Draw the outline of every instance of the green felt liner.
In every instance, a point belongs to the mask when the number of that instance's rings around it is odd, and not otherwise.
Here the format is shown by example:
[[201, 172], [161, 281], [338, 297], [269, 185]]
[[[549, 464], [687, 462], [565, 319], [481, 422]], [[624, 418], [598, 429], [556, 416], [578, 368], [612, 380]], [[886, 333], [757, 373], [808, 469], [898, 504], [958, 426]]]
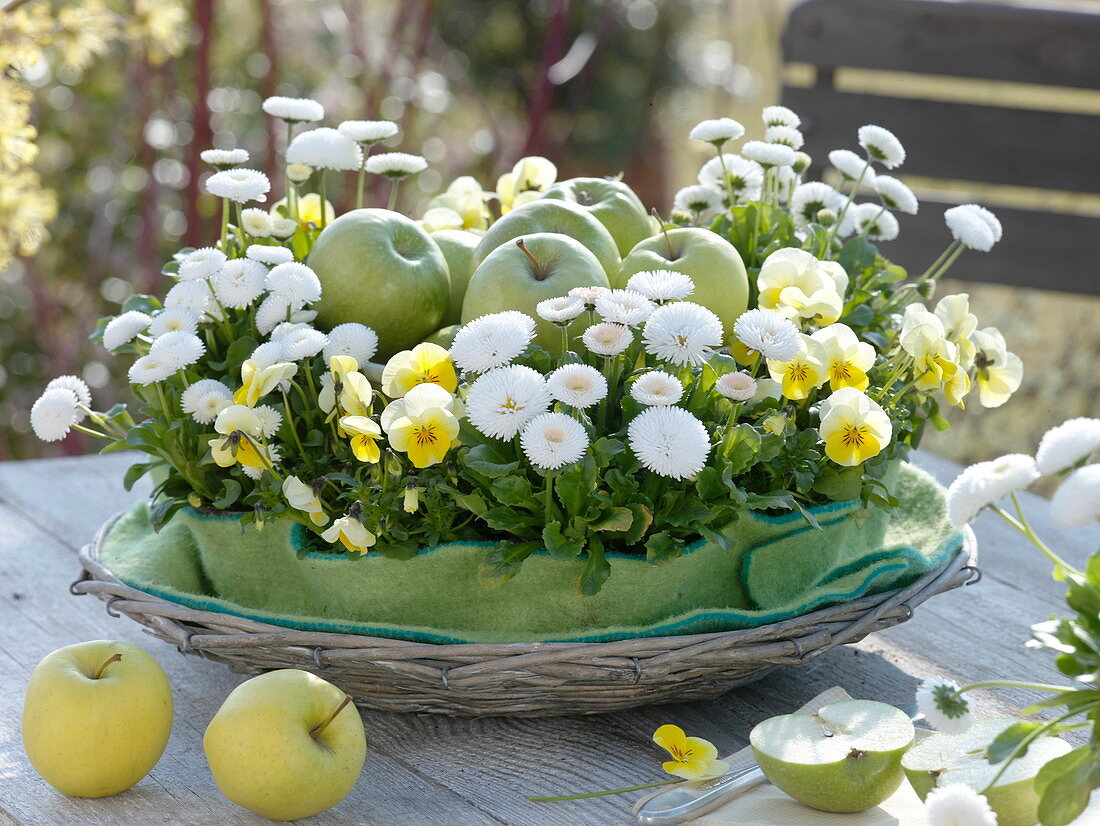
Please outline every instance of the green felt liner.
[[372, 553], [359, 558], [310, 550], [297, 556], [306, 535], [303, 526], [281, 520], [259, 532], [225, 515], [182, 511], [158, 534], [151, 531], [146, 505], [137, 505], [112, 527], [101, 548], [100, 561], [126, 584], [194, 608], [227, 613], [287, 627], [435, 643], [563, 641], [596, 642], [643, 636], [702, 633], [752, 627], [788, 619], [818, 608], [905, 585], [945, 563], [962, 547], [962, 537], [946, 520], [942, 488], [920, 470], [904, 464], [891, 482], [901, 504], [896, 515], [859, 509], [858, 503], [837, 503], [813, 510], [822, 528], [808, 527], [800, 515], [747, 514], [727, 531], [735, 547], [729, 551], [703, 540], [692, 543], [681, 558], [658, 568], [631, 554], [609, 554], [612, 571], [603, 591], [594, 597], [576, 597], [571, 586], [582, 563], [536, 552], [507, 586], [491, 591], [476, 582], [477, 566], [490, 543], [450, 543], [423, 551], [411, 561], [396, 561]]

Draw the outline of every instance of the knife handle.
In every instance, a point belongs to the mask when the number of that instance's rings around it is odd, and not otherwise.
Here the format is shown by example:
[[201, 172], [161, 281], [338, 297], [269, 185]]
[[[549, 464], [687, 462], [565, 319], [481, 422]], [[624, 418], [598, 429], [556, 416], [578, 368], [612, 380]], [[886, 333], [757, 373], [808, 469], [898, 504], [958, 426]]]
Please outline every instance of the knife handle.
[[633, 810], [637, 823], [647, 826], [675, 826], [689, 821], [715, 809], [728, 800], [764, 782], [766, 778], [758, 766], [753, 764], [720, 777], [680, 784], [668, 789], [662, 789], [643, 798], [636, 803]]

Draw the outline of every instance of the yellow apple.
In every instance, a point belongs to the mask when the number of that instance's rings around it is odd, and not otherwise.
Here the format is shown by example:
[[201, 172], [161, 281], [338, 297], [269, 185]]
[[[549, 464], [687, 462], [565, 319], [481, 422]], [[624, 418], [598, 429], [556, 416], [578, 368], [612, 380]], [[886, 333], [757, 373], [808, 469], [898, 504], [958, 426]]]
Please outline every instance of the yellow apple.
[[235, 688], [207, 727], [202, 744], [215, 781], [223, 794], [233, 802], [270, 819], [284, 821], [308, 817], [331, 808], [345, 798], [354, 786], [365, 760], [366, 740], [360, 714], [344, 692], [321, 678], [299, 669], [282, 669], [255, 677]]
[[173, 703], [169, 682], [157, 661], [141, 648], [125, 642], [99, 640], [68, 646], [51, 653], [38, 664], [28, 686], [23, 712], [23, 742], [29, 761], [48, 783], [67, 796], [104, 797], [127, 790], [145, 776], [159, 760], [168, 741], [173, 720]]

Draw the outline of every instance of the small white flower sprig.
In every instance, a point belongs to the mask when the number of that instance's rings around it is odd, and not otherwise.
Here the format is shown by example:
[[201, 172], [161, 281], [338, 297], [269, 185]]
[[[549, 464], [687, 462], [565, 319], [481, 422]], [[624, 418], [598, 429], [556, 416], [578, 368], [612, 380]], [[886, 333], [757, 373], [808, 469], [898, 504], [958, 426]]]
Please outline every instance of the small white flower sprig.
[[[988, 762], [1001, 765], [985, 788], [950, 792], [946, 786], [935, 805], [950, 809], [949, 799], [959, 798], [959, 803], [981, 812], [986, 796], [1017, 758], [1040, 738], [1073, 729], [1089, 729], [1089, 742], [1042, 767], [1035, 785], [1040, 797], [1039, 812], [1042, 823], [1070, 823], [1087, 807], [1093, 785], [1090, 779], [1100, 768], [1100, 737], [1094, 722], [1100, 718], [1100, 622], [1097, 612], [1100, 601], [1100, 551], [1092, 556], [1083, 570], [1078, 570], [1049, 547], [1030, 524], [1017, 495], [1041, 476], [1062, 478], [1050, 505], [1054, 522], [1066, 529], [1098, 524], [1100, 514], [1100, 418], [1076, 418], [1049, 430], [1042, 439], [1035, 457], [1015, 453], [967, 467], [948, 489], [948, 509], [951, 520], [961, 528], [987, 509], [999, 515], [1037, 547], [1054, 565], [1054, 577], [1067, 583], [1067, 606], [1076, 616], [1034, 624], [1029, 647], [1046, 649], [1055, 655], [1058, 669], [1076, 684], [1053, 685], [1005, 680], [987, 680], [964, 686], [945, 678], [925, 680], [917, 691], [918, 708], [933, 727], [950, 734], [960, 734], [970, 728], [974, 718], [966, 694], [981, 688], [1008, 688], [1033, 691], [1050, 695], [1022, 711], [1025, 718], [1044, 710], [1058, 709], [1051, 719], [1023, 720], [1008, 728], [988, 745]], [[1011, 512], [1001, 504], [1006, 499], [1012, 503]], [[934, 801], [930, 795], [928, 801], [930, 818]]]

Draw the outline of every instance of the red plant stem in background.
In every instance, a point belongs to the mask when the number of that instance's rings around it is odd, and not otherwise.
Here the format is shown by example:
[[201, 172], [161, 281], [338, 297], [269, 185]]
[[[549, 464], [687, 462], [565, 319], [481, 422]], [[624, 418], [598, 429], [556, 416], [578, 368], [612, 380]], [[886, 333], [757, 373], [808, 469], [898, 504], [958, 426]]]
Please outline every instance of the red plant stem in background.
[[555, 87], [549, 76], [549, 69], [564, 56], [566, 44], [570, 0], [556, 0], [547, 28], [539, 64], [538, 85], [528, 107], [528, 134], [524, 145], [523, 156], [542, 154], [541, 149], [545, 141], [545, 121], [553, 106], [555, 93]]
[[[268, 69], [262, 83], [263, 95], [265, 99], [276, 94], [280, 63], [279, 38], [276, 28], [275, 11], [270, 0], [259, 0], [259, 11], [261, 19], [260, 36], [260, 43], [268, 58]], [[283, 165], [277, 162], [277, 148], [285, 133], [281, 122], [274, 118], [266, 117], [267, 137], [263, 162], [263, 168], [272, 184], [273, 191], [285, 191], [285, 180], [276, 178], [283, 169]]]
[[210, 90], [210, 56], [214, 11], [214, 0], [194, 0], [194, 21], [200, 32], [195, 51], [195, 76], [194, 105], [192, 122], [193, 136], [189, 148], [187, 165], [189, 176], [185, 194], [187, 226], [185, 239], [188, 246], [203, 247], [205, 233], [197, 204], [201, 193], [199, 178], [203, 170], [200, 154], [203, 150], [211, 147], [213, 139], [208, 98]]
[[157, 240], [160, 234], [160, 228], [157, 223], [156, 212], [158, 197], [158, 185], [153, 173], [155, 152], [145, 135], [145, 129], [153, 113], [153, 92], [150, 88], [151, 83], [158, 84], [162, 74], [151, 66], [147, 56], [143, 55], [134, 61], [134, 74], [133, 81], [136, 98], [137, 124], [135, 155], [137, 163], [146, 173], [145, 183], [139, 195], [142, 230], [137, 238], [139, 269], [143, 283], [139, 287], [141, 291], [150, 294], [154, 293], [159, 280], [160, 267], [157, 258]]

